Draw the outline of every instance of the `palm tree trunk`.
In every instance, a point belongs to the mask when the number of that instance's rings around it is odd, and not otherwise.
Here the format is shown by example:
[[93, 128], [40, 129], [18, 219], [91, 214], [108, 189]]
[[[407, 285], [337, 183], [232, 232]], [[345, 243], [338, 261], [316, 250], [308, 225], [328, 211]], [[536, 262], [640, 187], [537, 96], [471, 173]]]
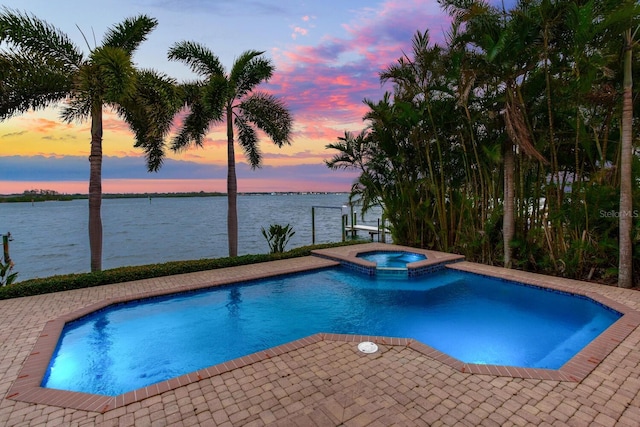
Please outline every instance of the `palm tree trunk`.
[[233, 122], [233, 112], [231, 107], [229, 106], [226, 113], [227, 121], [227, 130], [228, 144], [227, 148], [228, 154], [228, 167], [227, 184], [228, 206], [228, 216], [227, 214], [229, 256], [233, 257], [237, 256], [238, 244], [238, 225], [237, 202], [237, 181], [235, 163], [234, 143]]
[[89, 158], [90, 164], [89, 193], [89, 223], [88, 221], [91, 263], [91, 272], [101, 271], [102, 267], [102, 233], [101, 210], [102, 189], [101, 186], [102, 152], [102, 138], [103, 134], [102, 115], [102, 105], [93, 106], [91, 117], [92, 121], [91, 126], [91, 153]]
[[630, 29], [624, 33], [625, 43], [623, 100], [621, 156], [620, 167], [620, 198], [619, 221], [619, 254], [618, 287], [629, 288], [633, 287], [632, 272], [632, 242], [631, 238], [632, 222], [632, 179], [631, 160], [633, 156], [632, 147], [632, 123], [633, 119], [632, 90], [632, 34]]
[[508, 137], [507, 139], [504, 156], [504, 199], [503, 204], [504, 208], [503, 223], [504, 255], [504, 267], [511, 268], [512, 263], [511, 254], [511, 242], [513, 238], [515, 229], [514, 206], [515, 191], [514, 182], [515, 158], [514, 160], [513, 143]]

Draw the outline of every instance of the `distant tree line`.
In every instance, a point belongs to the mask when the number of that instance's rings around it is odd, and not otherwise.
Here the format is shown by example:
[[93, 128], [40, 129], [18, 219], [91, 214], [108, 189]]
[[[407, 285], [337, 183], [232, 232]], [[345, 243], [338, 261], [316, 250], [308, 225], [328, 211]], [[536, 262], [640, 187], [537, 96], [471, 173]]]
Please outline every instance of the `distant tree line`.
[[65, 195], [59, 193], [53, 190], [40, 189], [36, 190], [26, 190], [21, 194], [12, 195], [0, 196], [0, 203], [7, 202], [34, 202], [58, 200], [72, 200], [74, 196], [65, 194]]
[[[66, 201], [80, 199], [88, 199], [88, 194], [61, 194], [52, 190], [28, 190], [20, 194], [0, 196], [0, 203], [7, 202], [30, 202], [53, 201]], [[200, 192], [158, 193], [107, 193], [103, 194], [103, 199], [143, 198], [176, 198], [199, 197], [213, 197], [226, 196], [226, 194], [217, 192], [210, 192], [198, 191]]]
[[470, 260], [573, 278], [597, 280], [626, 287], [640, 286], [640, 154], [638, 148], [637, 112], [639, 71], [637, 33], [640, 14], [636, 0], [519, 0], [512, 10], [502, 10], [479, 0], [439, 0], [453, 20], [444, 44], [432, 44], [428, 31], [415, 33], [412, 49], [380, 73], [381, 82], [390, 82], [394, 88], [379, 101], [364, 100], [369, 110], [364, 117], [367, 127], [359, 133], [348, 132], [328, 147], [339, 151], [327, 164], [332, 168], [351, 168], [361, 171], [350, 196], [368, 205], [380, 204], [397, 243], [463, 254]]

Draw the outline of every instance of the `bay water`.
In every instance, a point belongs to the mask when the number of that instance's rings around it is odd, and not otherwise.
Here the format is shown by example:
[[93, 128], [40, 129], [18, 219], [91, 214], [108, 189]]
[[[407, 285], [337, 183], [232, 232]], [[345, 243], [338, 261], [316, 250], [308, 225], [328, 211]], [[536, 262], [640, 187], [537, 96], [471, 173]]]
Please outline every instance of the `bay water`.
[[[103, 269], [177, 261], [224, 257], [228, 256], [227, 224], [227, 196], [214, 197], [176, 197], [103, 199], [102, 205], [103, 237]], [[10, 254], [18, 274], [18, 281], [62, 274], [89, 272], [90, 268], [90, 255], [88, 235], [88, 199], [29, 203], [0, 203], [0, 234], [11, 233]], [[315, 243], [339, 242], [342, 238], [342, 212], [339, 208], [348, 204], [348, 194], [259, 194], [255, 195], [238, 195], [239, 236], [238, 255], [269, 253], [269, 246], [261, 231], [263, 226], [267, 231], [271, 224], [290, 225], [295, 233], [287, 245], [286, 250], [312, 244], [312, 207], [315, 207]], [[358, 224], [376, 225], [380, 215], [380, 209], [373, 209], [362, 218], [356, 206]], [[361, 232], [361, 237], [369, 239], [369, 234]]]

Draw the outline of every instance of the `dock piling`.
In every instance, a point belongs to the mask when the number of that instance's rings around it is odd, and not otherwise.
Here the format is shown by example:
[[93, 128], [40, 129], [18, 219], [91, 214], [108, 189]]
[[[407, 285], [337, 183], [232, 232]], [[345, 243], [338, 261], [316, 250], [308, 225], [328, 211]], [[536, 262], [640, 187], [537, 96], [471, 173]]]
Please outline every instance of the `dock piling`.
[[4, 263], [6, 264], [10, 264], [11, 260], [9, 250], [9, 243], [11, 239], [11, 235], [10, 232], [6, 232], [8, 233], [2, 235], [3, 245], [3, 253]]

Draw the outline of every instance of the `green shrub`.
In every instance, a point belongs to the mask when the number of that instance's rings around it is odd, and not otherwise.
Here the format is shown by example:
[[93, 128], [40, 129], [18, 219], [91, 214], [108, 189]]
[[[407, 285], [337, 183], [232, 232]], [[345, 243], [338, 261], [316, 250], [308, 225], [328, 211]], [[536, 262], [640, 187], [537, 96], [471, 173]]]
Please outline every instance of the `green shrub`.
[[0, 288], [0, 300], [21, 297], [64, 291], [152, 278], [187, 273], [210, 270], [221, 268], [252, 264], [262, 262], [306, 256], [310, 255], [312, 250], [333, 247], [362, 243], [358, 241], [350, 242], [335, 243], [301, 247], [283, 253], [246, 255], [236, 257], [232, 257], [186, 261], [177, 261], [158, 264], [117, 268], [91, 273], [61, 275], [44, 278], [30, 279]]
[[267, 241], [269, 245], [271, 254], [279, 253], [283, 253], [286, 246], [290, 239], [295, 233], [289, 223], [285, 226], [284, 226], [277, 224], [270, 225], [268, 232], [263, 226], [261, 230], [263, 235]]
[[11, 285], [17, 278], [19, 272], [12, 272], [13, 267], [13, 263], [9, 260], [7, 263], [0, 261], [0, 287]]

